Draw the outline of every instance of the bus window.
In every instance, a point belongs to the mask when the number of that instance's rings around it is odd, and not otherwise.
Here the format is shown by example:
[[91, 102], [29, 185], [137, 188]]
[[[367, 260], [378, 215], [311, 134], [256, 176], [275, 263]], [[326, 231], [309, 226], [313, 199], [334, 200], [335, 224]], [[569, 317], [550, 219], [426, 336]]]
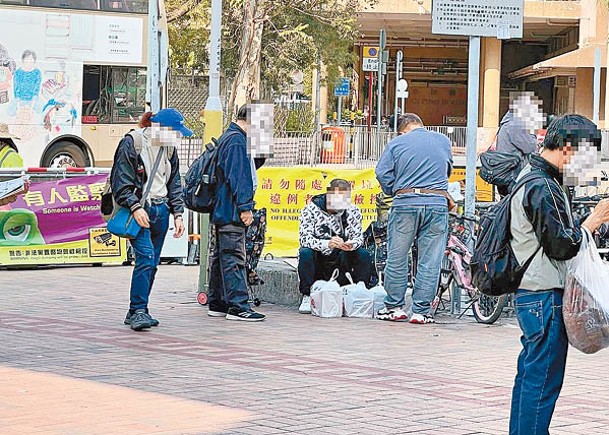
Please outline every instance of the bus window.
[[145, 108], [145, 98], [146, 72], [145, 68], [129, 67], [120, 67], [85, 65], [83, 79], [83, 123], [135, 123], [144, 112]]
[[95, 10], [99, 9], [98, 0], [30, 0], [30, 5], [33, 6], [47, 7], [60, 8], [79, 9], [90, 10]]
[[144, 13], [148, 13], [148, 0], [100, 0], [102, 10], [120, 12]]

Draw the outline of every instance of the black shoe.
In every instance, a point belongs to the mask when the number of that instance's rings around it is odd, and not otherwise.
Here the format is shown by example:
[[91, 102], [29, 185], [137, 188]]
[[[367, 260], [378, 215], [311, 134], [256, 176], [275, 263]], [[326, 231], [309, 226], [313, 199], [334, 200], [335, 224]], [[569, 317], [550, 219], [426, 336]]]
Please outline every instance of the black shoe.
[[[148, 312], [147, 315], [149, 317], [149, 321], [151, 326], [154, 327], [158, 326], [160, 323], [157, 319], [154, 319]], [[132, 315], [133, 315], [131, 311], [129, 311], [126, 316], [124, 322], [124, 324], [129, 325], [131, 324], [131, 319]]]
[[213, 317], [226, 317], [228, 311], [226, 307], [224, 306], [215, 306], [210, 305], [208, 311], [208, 316]]
[[261, 321], [265, 320], [266, 316], [264, 314], [258, 313], [252, 310], [241, 310], [237, 308], [231, 307], [228, 311], [227, 316], [226, 314], [226, 319], [230, 320], [234, 320], [252, 322]]
[[[145, 311], [144, 309], [137, 309], [129, 318], [129, 322], [131, 329], [135, 331], [139, 331], [146, 328], [150, 328], [152, 326], [151, 324], [149, 315]], [[125, 318], [125, 323], [127, 320]]]

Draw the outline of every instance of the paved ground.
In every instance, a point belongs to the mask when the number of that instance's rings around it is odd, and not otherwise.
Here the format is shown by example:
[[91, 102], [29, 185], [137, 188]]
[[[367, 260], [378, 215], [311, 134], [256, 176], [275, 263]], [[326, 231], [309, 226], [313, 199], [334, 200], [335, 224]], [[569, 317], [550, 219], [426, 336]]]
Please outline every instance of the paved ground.
[[[441, 325], [419, 326], [358, 319], [317, 319], [278, 306], [262, 305], [269, 320], [260, 324], [242, 324], [205, 316], [206, 309], [195, 303], [196, 267], [162, 266], [150, 307], [162, 326], [139, 334], [122, 325], [126, 304], [130, 267], [70, 268], [29, 271], [0, 271], [0, 434], [284, 434], [506, 434], [510, 393], [519, 346], [519, 331], [511, 319], [490, 327], [440, 316]], [[553, 422], [553, 434], [607, 434], [609, 425], [609, 350], [592, 356], [570, 352], [567, 379]]]

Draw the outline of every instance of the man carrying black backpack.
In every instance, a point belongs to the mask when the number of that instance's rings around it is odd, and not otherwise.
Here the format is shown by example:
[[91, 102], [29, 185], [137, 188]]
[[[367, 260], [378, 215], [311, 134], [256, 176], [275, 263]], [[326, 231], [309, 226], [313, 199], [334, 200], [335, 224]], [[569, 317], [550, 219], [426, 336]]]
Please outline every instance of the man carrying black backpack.
[[255, 173], [256, 166], [248, 151], [247, 135], [250, 129], [249, 110], [247, 106], [243, 106], [238, 112], [236, 122], [232, 122], [228, 128], [218, 141], [217, 174], [217, 183], [215, 191], [215, 204], [211, 217], [214, 228], [215, 247], [210, 262], [209, 305], [208, 315], [214, 317], [224, 317], [229, 320], [254, 321], [262, 321], [266, 316], [254, 311], [250, 306], [245, 262], [246, 258], [245, 246], [246, 228], [253, 223], [254, 193], [257, 180]]
[[[517, 374], [513, 390], [510, 423], [510, 435], [536, 435], [547, 434], [556, 402], [563, 384], [568, 344], [562, 313], [562, 296], [565, 283], [565, 270], [563, 262], [572, 258], [578, 253], [582, 237], [581, 229], [574, 225], [568, 200], [562, 186], [581, 183], [576, 176], [583, 173], [590, 164], [588, 158], [591, 147], [600, 152], [601, 135], [595, 124], [581, 115], [566, 115], [552, 121], [548, 129], [541, 154], [531, 156], [530, 162], [520, 173], [519, 178], [528, 177], [523, 187], [515, 191], [511, 198], [510, 222], [511, 246], [516, 258], [521, 265], [530, 262], [515, 294], [515, 311], [523, 334], [521, 340], [523, 348], [518, 359]], [[581, 225], [593, 232], [604, 222], [609, 221], [609, 199], [599, 203], [592, 213]]]

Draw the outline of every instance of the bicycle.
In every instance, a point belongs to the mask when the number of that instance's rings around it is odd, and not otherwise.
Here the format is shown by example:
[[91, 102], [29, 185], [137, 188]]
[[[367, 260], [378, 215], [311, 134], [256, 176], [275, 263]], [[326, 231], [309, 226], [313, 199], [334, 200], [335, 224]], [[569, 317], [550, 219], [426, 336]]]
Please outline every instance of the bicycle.
[[493, 297], [482, 294], [473, 284], [470, 266], [472, 254], [467, 245], [473, 238], [471, 226], [475, 226], [478, 220], [477, 218], [469, 218], [456, 213], [450, 213], [450, 229], [445, 255], [443, 259], [437, 293], [432, 302], [432, 314], [435, 315], [440, 308], [445, 309], [448, 299], [442, 298], [449, 289], [454, 294], [457, 290], [463, 294], [463, 289], [469, 299], [467, 307], [458, 315], [459, 319], [471, 308], [475, 318], [479, 323], [492, 324], [500, 317], [508, 302], [508, 295]]

